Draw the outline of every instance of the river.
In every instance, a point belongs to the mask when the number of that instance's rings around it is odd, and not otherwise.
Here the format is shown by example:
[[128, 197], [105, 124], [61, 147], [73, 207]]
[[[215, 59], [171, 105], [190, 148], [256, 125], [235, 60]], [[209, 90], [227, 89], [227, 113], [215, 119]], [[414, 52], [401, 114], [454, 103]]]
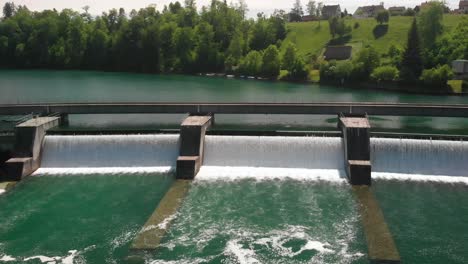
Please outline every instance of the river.
[[[468, 104], [468, 96], [422, 95], [397, 92], [327, 86], [314, 84], [304, 84], [250, 80], [229, 79], [218, 77], [184, 76], [180, 75], [157, 75], [79, 71], [54, 71], [36, 70], [32, 71], [10, 70], [2, 70], [0, 74], [0, 104], [28, 103], [105, 102], [270, 102], [286, 103], [333, 102], [386, 102], [409, 103]], [[334, 130], [336, 126], [336, 116], [297, 116], [285, 118], [285, 116], [247, 115], [242, 117], [233, 115], [219, 115], [217, 119], [217, 128], [238, 129], [307, 130]], [[139, 115], [96, 115], [92, 116], [75, 116], [71, 118], [70, 129], [95, 129], [134, 128], [138, 129], [159, 128], [177, 128], [184, 116], [180, 115], [155, 115], [151, 117]], [[385, 131], [464, 134], [468, 131], [468, 120], [457, 118], [387, 117], [371, 117], [371, 123], [374, 131]]]

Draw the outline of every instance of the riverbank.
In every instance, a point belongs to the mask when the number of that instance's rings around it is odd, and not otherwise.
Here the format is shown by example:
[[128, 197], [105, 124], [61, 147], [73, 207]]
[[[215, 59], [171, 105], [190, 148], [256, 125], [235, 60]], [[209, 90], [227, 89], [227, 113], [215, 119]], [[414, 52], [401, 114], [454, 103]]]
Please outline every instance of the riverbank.
[[455, 91], [449, 84], [445, 87], [429, 87], [420, 83], [407, 83], [399, 81], [395, 82], [383, 82], [367, 81], [359, 83], [353, 83], [349, 84], [340, 82], [339, 80], [333, 81], [322, 81], [318, 82], [309, 80], [305, 81], [280, 79], [270, 79], [261, 77], [229, 74], [221, 73], [198, 73], [197, 76], [212, 77], [218, 77], [232, 79], [254, 80], [276, 82], [282, 82], [304, 84], [322, 84], [343, 87], [347, 86], [353, 89], [380, 90], [399, 92], [412, 94], [431, 95], [465, 96], [468, 96], [468, 84], [460, 84], [459, 91]]

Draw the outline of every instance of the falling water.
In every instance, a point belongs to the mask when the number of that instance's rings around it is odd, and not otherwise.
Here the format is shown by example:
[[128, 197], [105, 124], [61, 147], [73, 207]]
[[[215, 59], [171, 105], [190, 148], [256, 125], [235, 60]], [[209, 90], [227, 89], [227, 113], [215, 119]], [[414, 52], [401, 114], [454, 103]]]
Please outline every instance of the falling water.
[[428, 140], [404, 139], [391, 139], [375, 138], [371, 140], [371, 156], [373, 168], [373, 177], [380, 178], [390, 178], [416, 180], [432, 180], [454, 182], [468, 182], [468, 146], [468, 142], [458, 141]]
[[41, 167], [35, 174], [79, 174], [100, 173], [105, 174], [109, 173], [154, 172], [166, 173], [174, 169], [178, 154], [178, 135], [103, 135], [93, 136], [87, 135], [85, 136], [46, 136], [45, 138], [42, 162]]
[[218, 178], [225, 179], [245, 178], [268, 179], [273, 178], [319, 179], [334, 181], [342, 181], [344, 176], [344, 164], [341, 138], [319, 137], [273, 137], [251, 136], [207, 136], [205, 144], [205, 161], [197, 179], [202, 180]]

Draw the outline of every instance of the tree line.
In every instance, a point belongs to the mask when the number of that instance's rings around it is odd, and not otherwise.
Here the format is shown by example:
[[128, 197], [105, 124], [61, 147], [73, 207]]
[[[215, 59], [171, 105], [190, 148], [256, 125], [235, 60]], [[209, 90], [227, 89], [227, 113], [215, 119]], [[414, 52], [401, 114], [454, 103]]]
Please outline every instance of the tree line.
[[276, 78], [280, 74], [280, 69], [292, 70], [286, 75], [291, 78], [296, 75], [297, 67], [302, 66], [301, 74], [306, 71], [303, 59], [298, 57], [296, 48], [292, 46], [287, 53], [291, 58], [280, 57], [279, 49], [287, 33], [284, 11], [277, 11], [268, 17], [261, 13], [254, 19], [246, 19], [247, 5], [242, 0], [235, 4], [227, 4], [226, 1], [212, 0], [210, 6], [205, 6], [198, 11], [194, 0], [185, 0], [183, 4], [177, 2], [169, 4], [160, 12], [153, 6], [127, 12], [123, 8], [110, 10], [94, 17], [88, 13], [88, 7], [79, 12], [70, 9], [33, 12], [23, 5], [16, 6], [13, 2], [7, 2], [3, 8], [3, 17], [0, 22], [0, 67], [103, 70], [154, 73], [190, 73], [227, 72]]
[[[427, 4], [425, 8], [421, 9], [414, 18], [403, 49], [392, 45], [386, 54], [380, 54], [371, 46], [366, 46], [353, 56], [353, 60], [343, 61], [318, 62], [315, 67], [319, 67], [321, 81], [329, 81], [345, 83], [360, 82], [368, 80], [373, 80], [379, 82], [400, 82], [421, 87], [421, 86], [439, 89], [447, 86], [447, 81], [451, 79], [454, 75], [450, 66], [453, 60], [460, 59], [468, 59], [468, 18], [463, 18], [457, 27], [449, 34], [442, 35], [444, 28], [442, 21], [446, 8], [443, 2], [433, 1]], [[343, 18], [333, 18], [330, 22], [330, 30], [332, 35], [342, 36], [346, 34], [351, 34], [352, 29], [348, 26]], [[388, 23], [389, 17], [382, 12], [375, 17], [379, 23]]]

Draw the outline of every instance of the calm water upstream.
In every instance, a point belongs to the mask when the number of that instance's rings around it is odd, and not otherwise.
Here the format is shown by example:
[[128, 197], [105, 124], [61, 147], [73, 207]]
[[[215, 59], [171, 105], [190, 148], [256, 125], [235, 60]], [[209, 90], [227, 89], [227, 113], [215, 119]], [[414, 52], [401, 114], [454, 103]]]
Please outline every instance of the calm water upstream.
[[354, 90], [338, 87], [263, 81], [239, 80], [233, 80], [221, 78], [169, 75], [171, 76], [121, 73], [111, 73], [76, 71], [30, 71], [2, 70], [0, 74], [0, 103], [79, 102], [282, 102], [403, 102], [408, 103], [413, 102], [447, 104], [459, 104], [468, 103], [468, 97], [418, 95], [372, 90]]
[[[322, 86], [311, 84], [301, 84], [248, 80], [234, 80], [212, 77], [151, 75], [124, 73], [111, 73], [76, 71], [33, 71], [1, 70], [0, 75], [0, 104], [60, 102], [283, 102], [385, 102], [455, 104], [468, 104], [468, 97], [419, 95], [375, 90], [359, 90], [342, 87]], [[336, 118], [332, 116], [296, 116], [292, 117], [278, 116], [250, 115], [246, 116], [218, 115], [217, 120], [218, 128], [235, 129], [325, 130], [336, 129]], [[107, 129], [119, 128], [124, 129], [135, 128], [139, 129], [158, 128], [177, 128], [184, 117], [179, 115], [152, 115], [151, 117], [138, 115], [96, 115], [92, 116], [71, 116], [70, 129]], [[374, 117], [370, 120], [375, 131], [393, 131], [437, 133], [468, 134], [468, 120], [456, 118]]]

